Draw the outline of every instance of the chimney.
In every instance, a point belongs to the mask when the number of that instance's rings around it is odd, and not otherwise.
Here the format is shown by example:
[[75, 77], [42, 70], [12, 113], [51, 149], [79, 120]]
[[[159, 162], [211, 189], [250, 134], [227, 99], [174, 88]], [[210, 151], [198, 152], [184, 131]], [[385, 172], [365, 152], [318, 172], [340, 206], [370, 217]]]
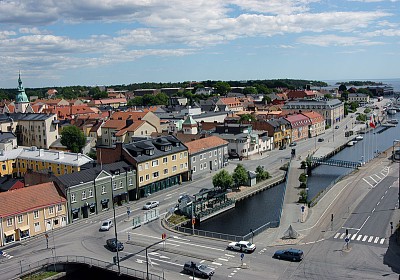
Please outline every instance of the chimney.
[[64, 157], [64, 151], [59, 151], [58, 154], [58, 159], [63, 159]]
[[44, 149], [39, 149], [39, 157], [40, 157], [44, 155]]

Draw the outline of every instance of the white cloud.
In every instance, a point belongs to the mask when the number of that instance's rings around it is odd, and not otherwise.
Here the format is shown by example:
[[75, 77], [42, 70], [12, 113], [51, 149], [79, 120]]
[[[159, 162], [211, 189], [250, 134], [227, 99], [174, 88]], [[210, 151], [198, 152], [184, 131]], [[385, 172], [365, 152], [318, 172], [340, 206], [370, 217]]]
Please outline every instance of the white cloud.
[[400, 30], [398, 29], [383, 29], [381, 30], [377, 30], [370, 32], [364, 33], [365, 36], [370, 37], [385, 36], [389, 37], [400, 36]]
[[333, 34], [329, 35], [312, 36], [308, 36], [300, 37], [297, 41], [300, 43], [324, 47], [333, 46], [345, 47], [352, 46], [365, 46], [380, 45], [384, 43], [371, 41], [362, 38], [347, 36], [340, 36]]

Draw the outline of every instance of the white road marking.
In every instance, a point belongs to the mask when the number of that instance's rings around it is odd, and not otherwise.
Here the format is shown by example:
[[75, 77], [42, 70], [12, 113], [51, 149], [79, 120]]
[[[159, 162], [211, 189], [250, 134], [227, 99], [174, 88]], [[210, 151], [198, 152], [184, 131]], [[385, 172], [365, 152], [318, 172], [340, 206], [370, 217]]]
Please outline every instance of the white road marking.
[[165, 195], [168, 197], [171, 196], [177, 192], [173, 192]]
[[356, 233], [358, 234], [358, 233], [363, 227], [366, 223], [370, 217], [369, 215], [366, 220], [364, 222], [360, 228]]
[[371, 185], [369, 186], [373, 188], [374, 186], [368, 182], [364, 177], [363, 180], [369, 185]]
[[383, 195], [381, 198], [381, 201], [384, 197]]
[[336, 239], [340, 234], [339, 232], [335, 234], [334, 238]]
[[374, 243], [378, 243], [378, 242], [380, 238], [378, 237], [376, 237], [374, 241]]
[[357, 241], [359, 241], [362, 237], [364, 235], [360, 235], [357, 237]]
[[190, 242], [191, 240], [183, 238], [176, 236], [171, 236], [175, 239], [177, 239]]
[[149, 255], [153, 255], [157, 256], [161, 254], [157, 252], [151, 252], [147, 254]]
[[370, 237], [368, 240], [369, 244], [373, 239], [375, 237], [371, 236]]
[[367, 241], [365, 240], [369, 237], [365, 235], [363, 239], [362, 238], [362, 242]]
[[377, 176], [380, 181], [382, 179], [376, 174], [375, 173], [376, 178]]
[[225, 255], [225, 256], [230, 257], [234, 257], [234, 255], [226, 254]]
[[380, 200], [376, 205], [377, 207], [380, 203]]
[[372, 211], [372, 214], [375, 210], [375, 207]]
[[[161, 262], [171, 264], [177, 266], [182, 267], [182, 264], [168, 261], [159, 259], [156, 260], [159, 262]], [[141, 257], [145, 259], [146, 259], [146, 256], [144, 255], [137, 255], [135, 256]], [[143, 260], [144, 261], [139, 260], [141, 259], [137, 259], [137, 263], [138, 261], [142, 261], [140, 262], [142, 263], [144, 263], [147, 261]], [[150, 261], [153, 263], [154, 265], [154, 261]], [[132, 254], [134, 253], [129, 253], [131, 254]], [[158, 265], [160, 264], [155, 264]], [[130, 252], [126, 252], [128, 253]]]
[[345, 235], [345, 233], [342, 233], [340, 237], [340, 239], [343, 239]]
[[222, 264], [221, 263], [213, 262], [212, 263], [212, 264], [220, 266], [222, 266]]
[[351, 240], [354, 240], [356, 238], [357, 234], [353, 234], [353, 237], [352, 235]]
[[372, 176], [368, 177], [376, 183], [378, 183]]
[[219, 258], [217, 259], [223, 261], [228, 262], [230, 260], [223, 258]]
[[385, 193], [386, 195], [388, 191], [386, 189]]
[[201, 260], [200, 263], [206, 262], [205, 261], [205, 260]]
[[383, 244], [385, 240], [385, 238], [382, 238], [380, 242], [380, 244]]

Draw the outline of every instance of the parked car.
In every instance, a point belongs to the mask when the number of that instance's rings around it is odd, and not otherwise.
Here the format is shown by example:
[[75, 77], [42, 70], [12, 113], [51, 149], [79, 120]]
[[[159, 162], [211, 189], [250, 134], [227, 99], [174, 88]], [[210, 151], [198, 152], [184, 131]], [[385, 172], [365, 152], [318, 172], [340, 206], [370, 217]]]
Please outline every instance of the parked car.
[[285, 147], [287, 146], [283, 145], [279, 147], [279, 150], [283, 150], [287, 148]]
[[115, 238], [110, 238], [112, 239], [108, 239], [106, 242], [107, 247], [112, 251], [116, 252], [118, 247], [118, 251], [122, 251], [124, 248], [124, 247], [123, 243], [119, 241], [117, 242]]
[[143, 207], [144, 210], [148, 210], [156, 207], [159, 206], [159, 201], [148, 201], [150, 202], [146, 202], [146, 203]]
[[323, 142], [324, 140], [324, 138], [318, 138], [318, 142]]
[[256, 248], [255, 244], [250, 243], [252, 242], [244, 241], [240, 241], [238, 242], [232, 242], [228, 244], [227, 249], [232, 250], [234, 250], [247, 253], [250, 252], [254, 252], [254, 251]]
[[282, 259], [292, 261], [300, 261], [303, 259], [303, 255], [304, 255], [303, 251], [298, 249], [294, 249], [290, 248], [291, 249], [283, 250], [279, 250], [274, 253], [273, 258], [280, 259]]
[[110, 220], [106, 220], [108, 221], [103, 221], [101, 226], [100, 229], [102, 231], [109, 231], [110, 229], [113, 225], [112, 221]]
[[298, 145], [297, 144], [297, 142], [292, 142], [288, 145], [291, 147]]
[[336, 124], [335, 129], [339, 129], [339, 126], [337, 125]]
[[204, 278], [210, 278], [213, 274], [214, 276], [214, 269], [202, 264], [198, 264], [194, 262], [190, 261], [185, 263], [183, 268], [184, 272], [189, 274], [192, 275], [198, 276]]

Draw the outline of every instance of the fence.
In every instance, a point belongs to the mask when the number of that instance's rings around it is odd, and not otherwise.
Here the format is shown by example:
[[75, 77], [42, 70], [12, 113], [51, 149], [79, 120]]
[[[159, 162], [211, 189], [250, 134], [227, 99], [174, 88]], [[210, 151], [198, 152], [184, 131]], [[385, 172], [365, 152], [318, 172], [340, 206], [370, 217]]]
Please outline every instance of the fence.
[[[47, 258], [28, 264], [24, 264], [23, 261], [20, 261], [20, 267], [18, 271], [15, 271], [18, 276], [11, 279], [20, 279], [21, 276], [30, 274], [36, 271], [48, 268], [51, 270], [52, 266], [56, 266], [57, 263], [57, 270], [61, 267], [58, 265], [75, 264], [85, 264], [103, 269], [117, 273], [118, 273], [118, 267], [111, 263], [87, 257], [81, 256], [58, 256], [55, 258]], [[126, 275], [134, 277], [141, 279], [146, 279], [147, 272], [142, 271], [122, 266], [120, 266], [120, 273]], [[160, 276], [149, 273], [148, 275], [150, 280], [161, 280], [164, 279]], [[11, 272], [12, 270], [8, 271]], [[15, 268], [12, 269], [15, 270]]]
[[277, 225], [277, 227], [279, 227], [281, 219], [283, 208], [284, 199], [285, 199], [286, 190], [288, 182], [288, 178], [290, 170], [291, 161], [289, 161], [287, 168], [287, 170], [285, 174], [284, 186], [284, 190], [282, 196], [280, 205], [279, 210]]

